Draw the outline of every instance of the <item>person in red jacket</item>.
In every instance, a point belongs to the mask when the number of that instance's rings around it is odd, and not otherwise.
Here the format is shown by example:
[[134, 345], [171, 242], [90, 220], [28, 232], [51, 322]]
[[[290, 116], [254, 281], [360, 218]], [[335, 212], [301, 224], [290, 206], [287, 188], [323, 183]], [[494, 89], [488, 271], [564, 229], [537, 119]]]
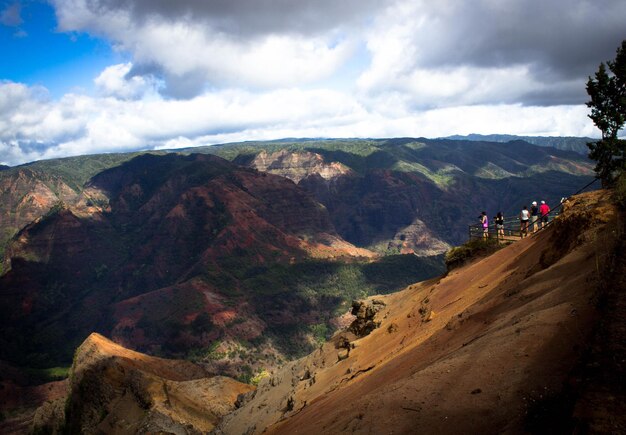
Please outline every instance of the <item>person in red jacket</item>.
[[541, 204], [539, 209], [541, 228], [543, 228], [548, 223], [549, 219], [550, 207], [544, 202], [546, 201], [541, 201]]

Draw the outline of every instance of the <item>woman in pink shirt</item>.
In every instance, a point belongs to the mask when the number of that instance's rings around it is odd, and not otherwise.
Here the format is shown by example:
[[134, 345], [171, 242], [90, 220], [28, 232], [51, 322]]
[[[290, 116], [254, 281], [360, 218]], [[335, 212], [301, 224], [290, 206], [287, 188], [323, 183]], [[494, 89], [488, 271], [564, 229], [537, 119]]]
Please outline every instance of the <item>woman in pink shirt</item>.
[[549, 219], [550, 207], [544, 202], [546, 201], [541, 201], [541, 205], [539, 209], [540, 217], [541, 228], [543, 228], [545, 224], [546, 226], [547, 224]]

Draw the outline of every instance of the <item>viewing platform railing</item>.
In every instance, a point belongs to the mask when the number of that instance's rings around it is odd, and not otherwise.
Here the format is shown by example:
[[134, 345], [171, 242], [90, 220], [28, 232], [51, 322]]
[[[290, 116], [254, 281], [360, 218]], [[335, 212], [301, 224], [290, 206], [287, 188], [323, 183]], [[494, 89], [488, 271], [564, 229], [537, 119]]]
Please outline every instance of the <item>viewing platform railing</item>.
[[[504, 228], [501, 230], [496, 229], [495, 218], [489, 218], [489, 225], [486, 232], [481, 223], [469, 225], [468, 234], [469, 240], [485, 238], [494, 239], [504, 242], [512, 242], [520, 240], [523, 236], [519, 217], [504, 217]], [[537, 216], [537, 220], [534, 225], [529, 219], [526, 234], [528, 236], [551, 225], [561, 209], [561, 204], [556, 209], [548, 213], [548, 222], [542, 222], [541, 216]]]
[[[530, 217], [528, 224], [527, 230], [524, 235], [523, 233], [519, 216], [504, 218], [504, 229], [499, 231], [496, 226], [494, 217], [489, 218], [489, 225], [486, 232], [481, 223], [471, 224], [468, 231], [469, 240], [485, 238], [498, 240], [504, 242], [513, 242], [521, 239], [522, 235], [529, 236], [547, 227], [553, 223], [561, 211], [563, 206], [563, 199], [561, 203], [554, 207], [547, 215], [547, 222], [543, 222], [540, 213], [537, 217], [537, 222], [533, 224]], [[592, 181], [572, 195], [577, 195], [600, 179], [596, 176]]]

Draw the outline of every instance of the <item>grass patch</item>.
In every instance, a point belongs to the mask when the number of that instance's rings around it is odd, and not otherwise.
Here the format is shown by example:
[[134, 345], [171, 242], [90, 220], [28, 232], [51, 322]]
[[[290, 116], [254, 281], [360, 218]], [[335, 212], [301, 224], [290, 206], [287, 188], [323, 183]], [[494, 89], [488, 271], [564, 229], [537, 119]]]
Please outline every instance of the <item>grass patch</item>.
[[462, 245], [453, 248], [448, 251], [445, 256], [445, 263], [448, 271], [461, 266], [470, 261], [476, 258], [490, 254], [506, 246], [507, 244], [500, 243], [494, 239], [473, 239]]

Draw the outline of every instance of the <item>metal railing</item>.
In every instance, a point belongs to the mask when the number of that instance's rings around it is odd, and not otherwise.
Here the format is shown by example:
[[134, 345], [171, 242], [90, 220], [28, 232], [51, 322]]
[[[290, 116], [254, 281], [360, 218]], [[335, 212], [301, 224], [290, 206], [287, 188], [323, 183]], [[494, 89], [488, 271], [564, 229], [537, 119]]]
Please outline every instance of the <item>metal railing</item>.
[[[489, 222], [489, 226], [486, 232], [481, 223], [469, 225], [468, 234], [469, 240], [482, 238], [493, 239], [504, 242], [512, 242], [520, 240], [523, 236], [529, 236], [544, 229], [553, 223], [558, 216], [562, 209], [564, 202], [563, 200], [558, 205], [551, 209], [547, 215], [548, 221], [542, 223], [542, 215], [537, 216], [537, 221], [535, 225], [529, 219], [526, 233], [522, 232], [521, 222], [518, 216], [504, 218], [504, 229], [499, 231], [496, 227], [495, 220], [493, 217]], [[572, 195], [577, 195], [599, 180], [597, 176], [596, 178]]]
[[523, 236], [528, 236], [543, 229], [552, 224], [558, 215], [561, 205], [555, 209], [548, 213], [548, 222], [542, 222], [541, 216], [537, 216], [537, 220], [534, 225], [529, 219], [527, 230], [524, 234], [522, 230], [520, 219], [517, 217], [504, 217], [504, 228], [500, 230], [497, 229], [493, 218], [492, 218], [486, 232], [481, 223], [473, 224], [468, 226], [468, 232], [469, 240], [485, 238], [498, 240], [504, 242], [512, 242], [520, 240]]

